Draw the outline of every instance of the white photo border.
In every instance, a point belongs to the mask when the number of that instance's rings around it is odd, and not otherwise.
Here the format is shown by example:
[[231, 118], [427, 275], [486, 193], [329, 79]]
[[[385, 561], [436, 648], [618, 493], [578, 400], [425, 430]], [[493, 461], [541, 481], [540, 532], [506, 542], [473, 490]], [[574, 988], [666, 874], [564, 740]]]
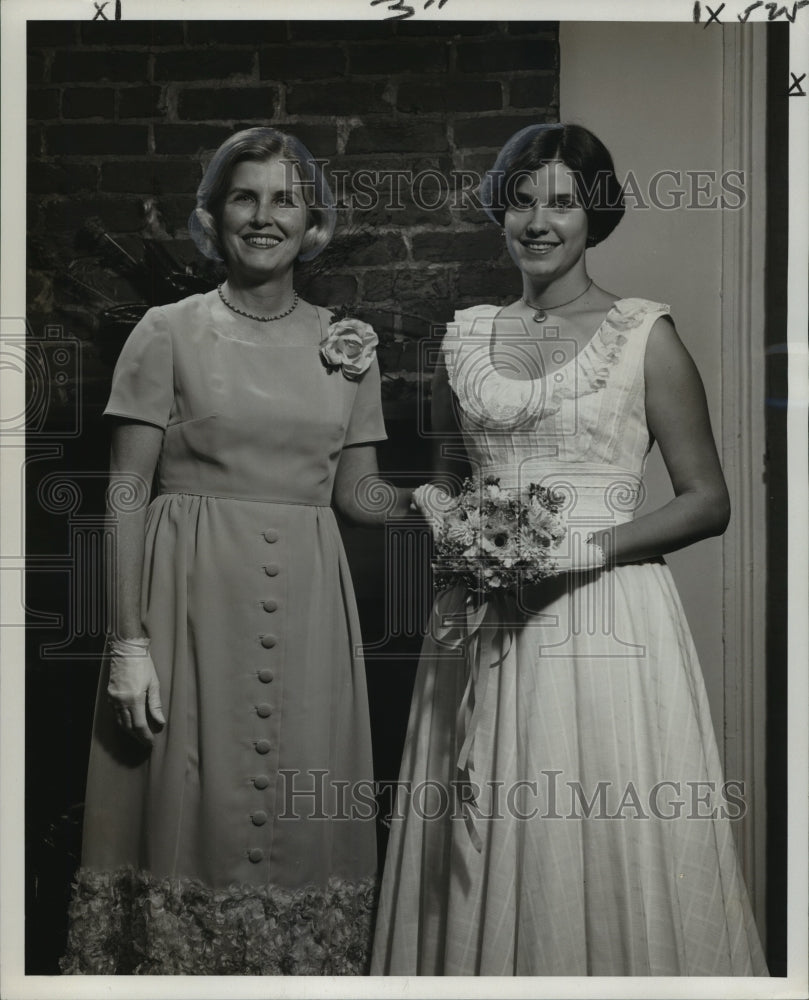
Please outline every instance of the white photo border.
[[[681, 978], [413, 978], [223, 977], [46, 977], [24, 975], [23, 757], [24, 679], [24, 632], [18, 580], [23, 563], [23, 500], [17, 489], [25, 449], [5, 442], [0, 449], [2, 512], [0, 516], [0, 570], [0, 599], [2, 670], [0, 674], [0, 778], [2, 782], [0, 852], [0, 995], [7, 1000], [133, 998], [384, 997], [692, 997], [803, 997], [807, 995], [807, 764], [809, 756], [807, 661], [809, 650], [809, 607], [807, 523], [809, 469], [807, 347], [809, 248], [809, 99], [789, 101], [789, 201], [788, 286], [789, 408], [787, 417], [789, 513], [789, 802], [788, 977], [767, 979]], [[26, 312], [25, 206], [26, 146], [26, 21], [92, 19], [93, 0], [1, 0], [0, 11], [2, 90], [2, 152], [0, 286], [0, 337], [17, 332]], [[441, 9], [415, 4], [418, 19], [434, 21], [467, 20], [688, 21], [694, 18], [691, 0], [608, 0], [533, 0], [447, 0]], [[282, 0], [242, 0], [225, 4], [211, 0], [124, 0], [124, 18], [137, 20], [238, 19], [288, 20], [291, 10]], [[790, 30], [790, 69], [799, 75], [809, 69], [809, 5]], [[360, 0], [340, 0], [341, 19], [382, 20], [391, 16], [396, 0], [374, 6]], [[20, 412], [26, 398], [22, 379], [3, 372], [0, 415]], [[291, 19], [334, 20], [335, 0], [312, 0]], [[743, 12], [750, 4], [737, 0], [702, 5], [702, 9], [725, 7], [724, 18]], [[767, 18], [766, 7], [752, 12], [751, 20]]]

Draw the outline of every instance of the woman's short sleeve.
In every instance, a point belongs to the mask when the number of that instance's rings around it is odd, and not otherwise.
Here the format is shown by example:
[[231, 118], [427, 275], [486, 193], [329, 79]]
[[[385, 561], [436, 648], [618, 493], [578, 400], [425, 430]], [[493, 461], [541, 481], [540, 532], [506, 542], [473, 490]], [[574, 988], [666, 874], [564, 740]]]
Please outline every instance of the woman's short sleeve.
[[159, 308], [151, 308], [136, 326], [126, 341], [114, 371], [110, 396], [104, 415], [145, 422], [165, 429], [168, 424], [174, 398], [172, 351], [170, 329], [164, 311]]
[[378, 362], [375, 357], [368, 370], [360, 377], [345, 439], [344, 445], [351, 445], [369, 442], [381, 441], [387, 439], [381, 405], [381, 380]]

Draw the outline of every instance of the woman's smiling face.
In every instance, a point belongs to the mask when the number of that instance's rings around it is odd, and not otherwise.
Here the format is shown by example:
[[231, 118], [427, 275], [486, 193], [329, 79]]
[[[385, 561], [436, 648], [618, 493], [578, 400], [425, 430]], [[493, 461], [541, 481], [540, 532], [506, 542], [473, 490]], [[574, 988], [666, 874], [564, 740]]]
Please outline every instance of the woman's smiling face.
[[300, 251], [307, 226], [307, 211], [297, 166], [287, 159], [274, 158], [266, 161], [241, 161], [234, 167], [223, 203], [219, 232], [223, 256], [230, 275], [254, 283], [279, 277], [291, 269]]
[[568, 167], [560, 161], [554, 161], [536, 171], [523, 173], [510, 179], [510, 203], [505, 214], [505, 230], [508, 249], [514, 261], [527, 278], [548, 284], [570, 272], [583, 257], [587, 245], [588, 223], [586, 212], [580, 204], [574, 176]]

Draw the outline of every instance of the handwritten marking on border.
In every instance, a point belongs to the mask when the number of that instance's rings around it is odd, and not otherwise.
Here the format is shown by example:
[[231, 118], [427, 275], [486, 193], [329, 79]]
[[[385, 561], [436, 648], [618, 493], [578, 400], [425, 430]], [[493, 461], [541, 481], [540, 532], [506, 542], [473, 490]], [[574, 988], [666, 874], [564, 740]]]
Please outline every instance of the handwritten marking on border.
[[[104, 12], [105, 8], [109, 5], [110, 0], [103, 0], [99, 3], [98, 0], [93, 0], [93, 4], [95, 9], [95, 13], [92, 19], [94, 21], [101, 20], [109, 22], [110, 20]], [[115, 22], [122, 20], [122, 4], [121, 0], [115, 0], [114, 17]]]
[[[384, 3], [391, 14], [386, 20], [403, 20], [415, 16], [416, 12], [415, 7], [409, 4], [403, 3], [403, 0], [370, 0], [370, 6], [374, 7]], [[423, 4], [423, 9], [426, 10], [434, 3], [438, 3], [436, 9], [441, 10], [449, 0], [426, 0]]]
[[806, 97], [807, 95], [801, 86], [802, 81], [806, 78], [807, 74], [805, 71], [799, 78], [795, 73], [789, 72], [792, 79], [787, 96], [790, 97]]
[[[742, 12], [736, 14], [736, 20], [745, 24], [756, 10], [767, 11], [766, 21], [771, 22], [783, 17], [790, 23], [795, 23], [798, 11], [809, 5], [809, 0], [796, 0], [791, 5], [784, 5], [773, 1], [756, 0], [746, 6]], [[721, 24], [718, 16], [727, 5], [723, 2], [715, 13], [706, 3], [705, 8], [710, 16], [704, 27], [713, 22]], [[693, 23], [699, 23], [702, 19], [702, 4], [697, 0], [693, 3], [692, 14]]]
[[712, 23], [722, 24], [718, 15], [723, 11], [726, 5], [725, 3], [722, 3], [716, 11], [706, 4], [706, 10], [709, 12], [710, 16], [705, 25], [705, 28]]

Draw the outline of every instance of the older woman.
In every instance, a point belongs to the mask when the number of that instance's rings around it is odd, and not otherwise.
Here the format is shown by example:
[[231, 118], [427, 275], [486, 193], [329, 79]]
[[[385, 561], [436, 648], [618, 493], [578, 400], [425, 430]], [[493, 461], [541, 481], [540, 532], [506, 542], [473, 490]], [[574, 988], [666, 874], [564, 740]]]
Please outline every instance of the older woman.
[[[728, 817], [738, 813], [739, 803], [727, 801], [702, 675], [682, 607], [663, 554], [724, 531], [729, 514], [728, 495], [717, 456], [700, 378], [663, 304], [640, 298], [621, 298], [597, 286], [588, 273], [586, 250], [607, 238], [624, 214], [611, 156], [595, 135], [578, 125], [535, 125], [510, 138], [482, 187], [482, 199], [522, 276], [522, 296], [504, 307], [485, 303], [458, 313], [448, 329], [434, 391], [433, 431], [462, 438], [475, 474], [527, 495], [535, 483], [560, 496], [567, 527], [555, 577], [487, 601], [468, 619], [469, 595], [458, 585], [440, 595], [423, 649], [402, 767], [402, 800], [394, 818], [380, 902], [373, 970], [385, 974], [468, 975], [766, 975], [764, 959], [737, 861]], [[673, 500], [636, 518], [646, 457], [656, 441], [672, 479]], [[416, 491], [418, 500], [434, 518], [439, 486]], [[471, 620], [465, 640], [451, 641], [447, 623]]]
[[[333, 199], [316, 163], [301, 142], [270, 128], [255, 128], [233, 135], [215, 154], [200, 186], [189, 230], [203, 252], [224, 262], [228, 279], [214, 291], [149, 311], [130, 336], [116, 368], [107, 414], [114, 419], [109, 497], [116, 542], [112, 566], [113, 628], [96, 713], [87, 790], [82, 864], [72, 908], [66, 971], [77, 973], [357, 973], [365, 971], [376, 864], [369, 721], [356, 606], [331, 499], [350, 517], [373, 521], [361, 493], [377, 481], [374, 442], [384, 438], [374, 333], [362, 323], [332, 325], [327, 311], [301, 300], [293, 287], [294, 264], [318, 255], [334, 232]], [[146, 506], [156, 469], [157, 496]]]

